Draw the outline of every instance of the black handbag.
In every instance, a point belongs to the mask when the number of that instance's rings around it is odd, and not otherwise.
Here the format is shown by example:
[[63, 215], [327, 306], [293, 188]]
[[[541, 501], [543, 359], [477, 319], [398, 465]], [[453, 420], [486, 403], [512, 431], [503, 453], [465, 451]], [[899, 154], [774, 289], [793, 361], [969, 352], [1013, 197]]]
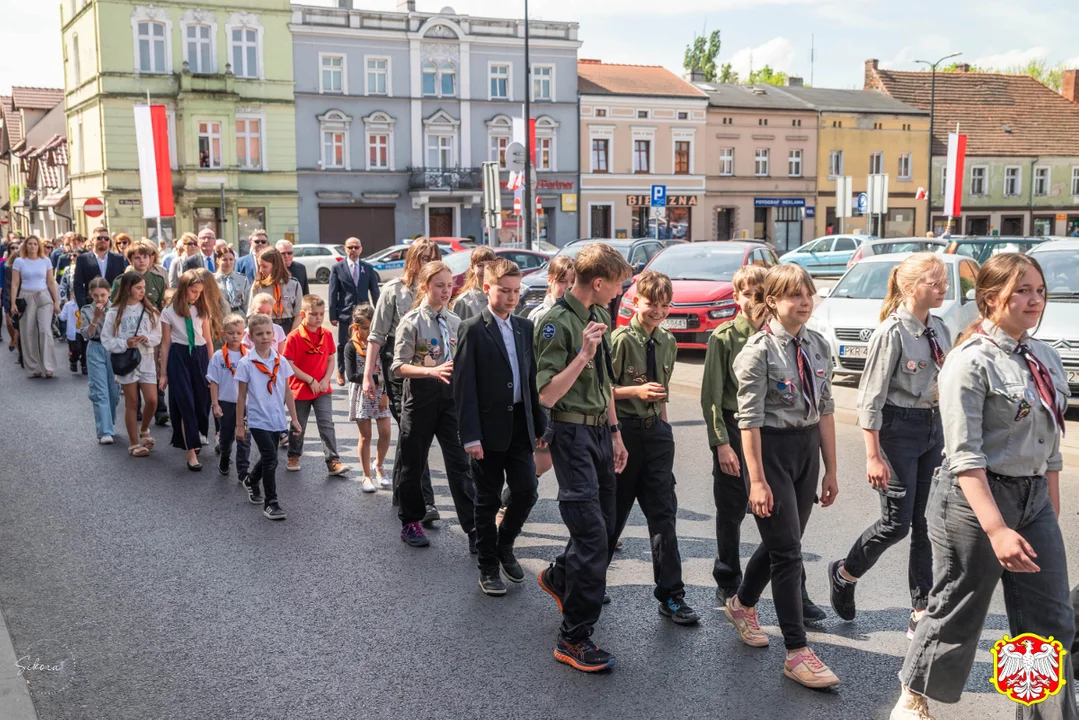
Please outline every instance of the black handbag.
[[[138, 368], [141, 362], [141, 351], [136, 347], [132, 348], [128, 348], [121, 353], [110, 353], [110, 361], [112, 369], [115, 375], [120, 376], [124, 376], [130, 374]], [[136, 335], [141, 325], [142, 320], [145, 315], [145, 308], [143, 308], [136, 326]]]
[[26, 311], [27, 303], [26, 299], [22, 298], [17, 298], [15, 301], [16, 311], [15, 315], [15, 319], [19, 319], [24, 315]]

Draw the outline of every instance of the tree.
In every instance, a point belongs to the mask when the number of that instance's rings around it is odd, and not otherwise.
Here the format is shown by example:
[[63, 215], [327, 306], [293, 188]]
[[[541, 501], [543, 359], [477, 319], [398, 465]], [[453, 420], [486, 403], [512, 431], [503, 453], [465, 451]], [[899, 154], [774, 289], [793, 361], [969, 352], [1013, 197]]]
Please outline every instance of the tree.
[[786, 84], [788, 77], [787, 73], [780, 71], [775, 71], [767, 64], [759, 69], [751, 72], [748, 77], [746, 83], [750, 85], [755, 85], [764, 84], [781, 86]]
[[720, 32], [717, 28], [707, 39], [703, 36], [695, 36], [692, 42], [686, 47], [683, 66], [686, 71], [698, 71], [703, 73], [706, 80], [712, 82], [716, 80], [716, 58], [721, 48]]
[[1063, 71], [1067, 68], [1062, 64], [1051, 66], [1043, 59], [1029, 61], [1025, 64], [1008, 66], [1000, 71], [1009, 74], [1026, 74], [1057, 92], [1061, 90], [1063, 79]]
[[717, 80], [719, 83], [730, 84], [739, 84], [739, 76], [737, 72], [733, 71], [732, 64], [728, 62], [722, 65]]

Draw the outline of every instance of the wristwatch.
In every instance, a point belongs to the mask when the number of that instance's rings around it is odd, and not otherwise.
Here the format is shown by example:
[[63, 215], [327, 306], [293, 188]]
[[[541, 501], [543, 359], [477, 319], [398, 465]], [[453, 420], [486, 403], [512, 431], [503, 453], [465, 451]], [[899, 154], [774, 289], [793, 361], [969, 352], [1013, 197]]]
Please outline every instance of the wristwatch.
[[620, 433], [622, 426], [622, 422], [617, 422], [610, 425], [609, 430], [613, 433]]

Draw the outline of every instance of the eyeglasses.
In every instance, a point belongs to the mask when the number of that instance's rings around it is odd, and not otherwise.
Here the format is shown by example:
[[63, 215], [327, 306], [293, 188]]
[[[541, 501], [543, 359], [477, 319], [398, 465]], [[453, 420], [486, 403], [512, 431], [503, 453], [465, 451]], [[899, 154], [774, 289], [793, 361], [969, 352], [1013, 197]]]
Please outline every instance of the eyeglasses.
[[950, 281], [945, 280], [941, 281], [931, 281], [933, 282], [925, 281], [924, 284], [925, 286], [931, 289], [945, 291], [945, 292], [950, 289], [951, 285]]

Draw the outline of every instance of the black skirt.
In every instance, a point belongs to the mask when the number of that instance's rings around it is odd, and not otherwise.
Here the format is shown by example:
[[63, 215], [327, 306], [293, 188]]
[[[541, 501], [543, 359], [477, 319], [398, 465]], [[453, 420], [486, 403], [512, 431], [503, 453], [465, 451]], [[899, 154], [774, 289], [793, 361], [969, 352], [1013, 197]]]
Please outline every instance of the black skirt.
[[210, 395], [206, 376], [209, 359], [207, 346], [197, 346], [192, 354], [186, 344], [174, 343], [170, 346], [167, 369], [169, 408], [173, 431], [171, 443], [173, 447], [185, 450], [194, 450], [202, 447], [201, 436], [208, 435], [208, 422], [210, 406]]

